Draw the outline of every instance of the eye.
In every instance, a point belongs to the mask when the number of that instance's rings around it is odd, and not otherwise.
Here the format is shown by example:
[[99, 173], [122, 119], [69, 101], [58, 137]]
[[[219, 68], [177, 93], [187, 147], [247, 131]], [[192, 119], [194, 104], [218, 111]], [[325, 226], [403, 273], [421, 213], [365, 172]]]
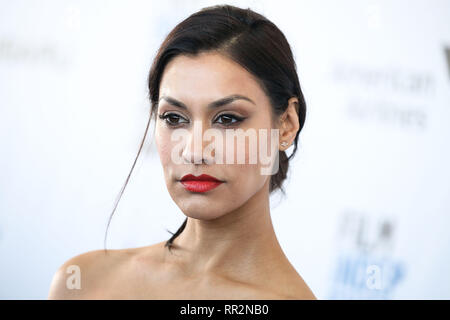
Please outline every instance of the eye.
[[[216, 119], [216, 122], [222, 125], [227, 126], [233, 125], [240, 122], [244, 120], [245, 118], [238, 116], [230, 114], [221, 114], [223, 115], [219, 115]], [[220, 119], [221, 119], [221, 121], [217, 121]]]
[[188, 121], [183, 117], [177, 114], [173, 113], [165, 113], [167, 114], [159, 115], [159, 117], [160, 119], [165, 120], [166, 123], [171, 126], [176, 126], [182, 123], [187, 123]]

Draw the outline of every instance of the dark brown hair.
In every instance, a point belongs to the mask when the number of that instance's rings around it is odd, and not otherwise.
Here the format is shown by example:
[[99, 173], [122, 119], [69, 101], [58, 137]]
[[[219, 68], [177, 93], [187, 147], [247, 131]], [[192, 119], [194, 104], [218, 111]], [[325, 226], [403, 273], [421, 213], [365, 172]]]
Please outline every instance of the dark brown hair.
[[[296, 154], [299, 134], [304, 125], [306, 112], [306, 105], [297, 74], [295, 61], [290, 46], [283, 33], [270, 21], [262, 15], [255, 12], [250, 9], [244, 9], [229, 5], [218, 5], [204, 8], [188, 17], [177, 25], [167, 36], [160, 47], [157, 53], [150, 70], [148, 80], [149, 97], [151, 104], [149, 119], [139, 150], [129, 174], [121, 190], [109, 219], [107, 229], [119, 201], [131, 175], [144, 143], [151, 119], [156, 117], [159, 97], [159, 86], [166, 65], [175, 57], [179, 55], [187, 55], [194, 56], [202, 52], [217, 52], [229, 58], [240, 65], [255, 77], [270, 100], [274, 117], [279, 116], [288, 108], [288, 100], [292, 97], [298, 97], [297, 112], [300, 126], [294, 141], [294, 149], [288, 158], [285, 151], [279, 151], [279, 170], [270, 178], [270, 192], [278, 190], [284, 193], [282, 186], [287, 174], [290, 159]], [[173, 241], [184, 229], [187, 222], [187, 217], [179, 228], [165, 244], [170, 249]]]

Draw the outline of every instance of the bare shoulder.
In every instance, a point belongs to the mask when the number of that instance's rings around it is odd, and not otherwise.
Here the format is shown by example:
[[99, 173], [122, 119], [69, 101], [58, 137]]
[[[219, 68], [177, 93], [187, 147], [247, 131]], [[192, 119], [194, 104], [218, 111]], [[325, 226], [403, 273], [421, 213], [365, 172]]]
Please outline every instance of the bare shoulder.
[[317, 300], [317, 298], [314, 294], [309, 287], [299, 287], [297, 291], [292, 294], [286, 296], [282, 299], [289, 300]]
[[300, 275], [294, 279], [292, 279], [291, 285], [287, 287], [286, 294], [285, 294], [283, 299], [288, 300], [317, 300], [317, 298], [314, 294], [310, 288]]
[[104, 290], [116, 271], [124, 265], [130, 258], [136, 254], [137, 249], [122, 249], [106, 250], [100, 249], [86, 252], [73, 257], [63, 263], [55, 273], [52, 279], [48, 295], [48, 299], [95, 299], [100, 288]]
[[265, 283], [268, 287], [267, 293], [272, 293], [273, 297], [271, 299], [294, 300], [318, 300], [308, 285], [292, 265], [288, 265], [288, 268], [274, 274], [270, 278], [265, 280]]

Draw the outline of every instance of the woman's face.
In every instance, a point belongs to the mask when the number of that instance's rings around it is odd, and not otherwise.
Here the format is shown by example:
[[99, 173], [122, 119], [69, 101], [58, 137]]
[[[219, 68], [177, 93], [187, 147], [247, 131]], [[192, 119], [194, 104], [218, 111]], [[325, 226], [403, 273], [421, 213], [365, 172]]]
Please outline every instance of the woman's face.
[[[270, 101], [254, 77], [238, 64], [218, 53], [202, 53], [196, 56], [177, 55], [166, 67], [161, 80], [155, 131], [156, 142], [168, 190], [172, 198], [186, 216], [197, 219], [208, 220], [217, 218], [240, 207], [257, 193], [268, 197], [270, 175], [262, 173], [261, 167], [267, 167], [267, 162], [262, 163], [259, 152], [262, 143], [266, 143], [267, 149], [266, 156], [278, 157], [278, 149], [270, 140], [273, 124]], [[223, 182], [207, 192], [200, 192], [197, 188], [202, 188], [202, 184], [191, 184], [181, 181], [184, 176], [190, 174], [197, 177], [204, 173]], [[238, 136], [245, 137], [244, 133], [249, 129], [254, 129], [256, 134], [257, 152], [249, 146], [251, 138], [246, 138], [244, 148], [230, 136], [225, 135], [227, 129]], [[233, 95], [240, 95], [237, 99], [212, 105], [211, 103]], [[203, 135], [209, 129], [217, 135], [210, 140], [206, 140]], [[266, 130], [266, 138], [258, 134], [260, 129]], [[238, 156], [245, 158], [244, 163], [238, 163]], [[252, 162], [250, 158], [256, 156], [257, 160]], [[221, 144], [217, 141], [223, 138]], [[218, 161], [221, 156], [222, 162]]]

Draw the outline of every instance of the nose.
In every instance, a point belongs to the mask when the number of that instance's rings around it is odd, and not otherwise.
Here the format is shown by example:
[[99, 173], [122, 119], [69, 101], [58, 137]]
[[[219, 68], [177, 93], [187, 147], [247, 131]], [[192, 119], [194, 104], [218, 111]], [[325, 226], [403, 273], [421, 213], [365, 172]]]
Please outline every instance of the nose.
[[208, 156], [203, 154], [204, 152], [203, 130], [202, 121], [196, 120], [193, 125], [186, 138], [186, 144], [184, 147], [182, 154], [183, 162], [186, 164], [211, 164], [213, 161]]

